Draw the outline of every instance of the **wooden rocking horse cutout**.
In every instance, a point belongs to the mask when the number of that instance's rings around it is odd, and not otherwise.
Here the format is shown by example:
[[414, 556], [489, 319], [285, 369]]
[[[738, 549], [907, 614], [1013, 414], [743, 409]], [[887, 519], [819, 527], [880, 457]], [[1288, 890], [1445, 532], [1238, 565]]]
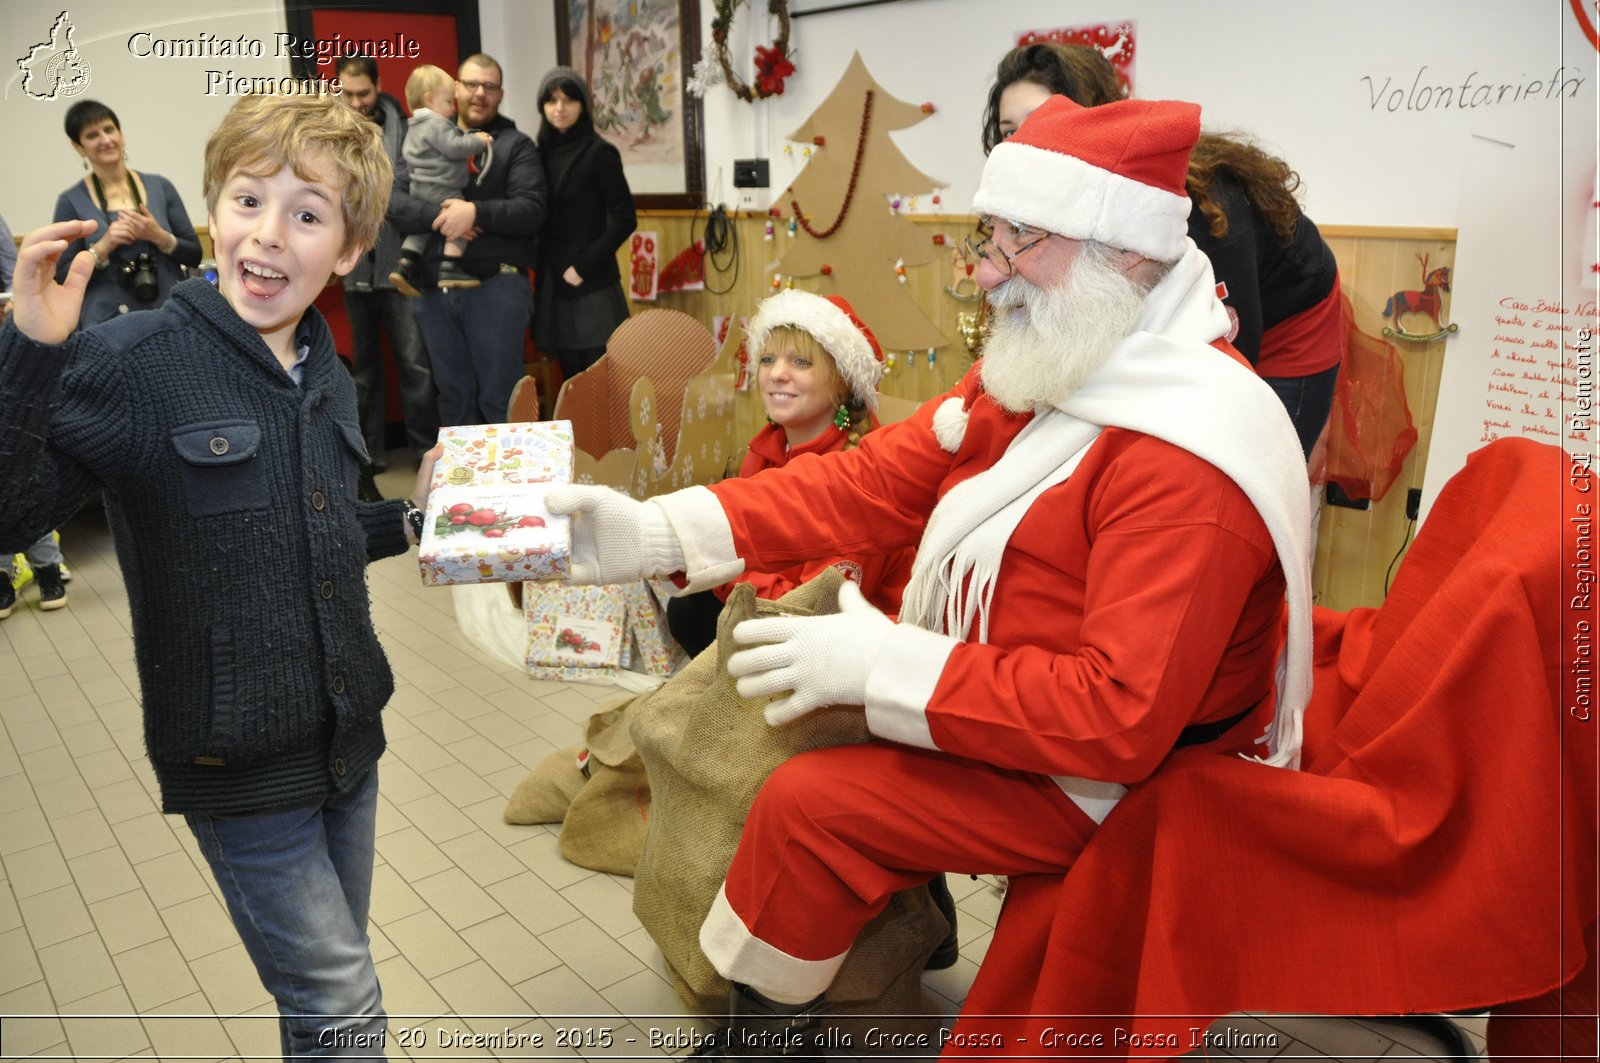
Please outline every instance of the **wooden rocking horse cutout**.
[[[1428, 270], [1429, 255], [1419, 253], [1417, 257], [1422, 267], [1423, 289], [1399, 291], [1390, 296], [1381, 317], [1393, 320], [1393, 326], [1384, 326], [1381, 334], [1386, 337], [1395, 337], [1414, 342], [1429, 342], [1458, 332], [1459, 326], [1454, 323], [1442, 326], [1439, 316], [1442, 304], [1441, 292], [1450, 292], [1451, 267], [1443, 266]], [[1402, 326], [1402, 315], [1424, 312], [1432, 319], [1435, 331], [1427, 334], [1409, 332]]]

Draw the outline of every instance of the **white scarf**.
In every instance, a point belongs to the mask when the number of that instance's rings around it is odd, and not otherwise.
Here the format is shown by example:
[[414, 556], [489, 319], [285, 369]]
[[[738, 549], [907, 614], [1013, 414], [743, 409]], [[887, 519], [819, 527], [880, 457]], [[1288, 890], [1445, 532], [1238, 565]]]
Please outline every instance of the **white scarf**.
[[988, 613], [1009, 539], [1035, 499], [1045, 490], [1066, 480], [1105, 425], [1137, 431], [1179, 446], [1218, 468], [1241, 488], [1260, 514], [1274, 542], [1286, 580], [1289, 615], [1288, 638], [1278, 663], [1276, 713], [1262, 741], [1268, 744], [1266, 764], [1294, 769], [1299, 765], [1302, 719], [1311, 689], [1310, 515], [1306, 471], [1297, 437], [1281, 402], [1253, 371], [1209, 345], [1228, 330], [1227, 314], [1217, 298], [1210, 261], [1189, 242], [1185, 254], [1149, 295], [1138, 329], [1115, 348], [1105, 364], [1059, 407], [1042, 412], [1014, 438], [999, 462], [951, 489], [932, 512], [920, 544], [899, 619], [967, 641], [976, 619], [978, 642], [988, 642]]

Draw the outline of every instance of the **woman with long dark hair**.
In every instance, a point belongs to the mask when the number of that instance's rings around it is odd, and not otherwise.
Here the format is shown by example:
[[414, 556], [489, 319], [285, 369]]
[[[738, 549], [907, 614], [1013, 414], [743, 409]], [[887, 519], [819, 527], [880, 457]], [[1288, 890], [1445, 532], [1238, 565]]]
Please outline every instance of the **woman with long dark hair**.
[[589, 87], [572, 68], [557, 66], [543, 77], [538, 96], [541, 118], [537, 143], [549, 190], [547, 220], [541, 234], [535, 293], [534, 338], [538, 348], [557, 357], [565, 379], [572, 377], [600, 359], [611, 332], [628, 317], [628, 305], [621, 288], [616, 252], [635, 230], [636, 214], [618, 150], [595, 131], [591, 115]]

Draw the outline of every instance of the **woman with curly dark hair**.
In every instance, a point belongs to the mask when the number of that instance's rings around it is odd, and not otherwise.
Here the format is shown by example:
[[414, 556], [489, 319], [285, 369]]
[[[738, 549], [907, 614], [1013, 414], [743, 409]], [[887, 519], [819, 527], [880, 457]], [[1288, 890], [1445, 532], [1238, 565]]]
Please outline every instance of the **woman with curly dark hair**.
[[[1186, 184], [1193, 206], [1189, 219], [1189, 237], [1210, 257], [1222, 300], [1236, 326], [1230, 340], [1285, 403], [1307, 457], [1327, 422], [1346, 343], [1336, 260], [1314, 224], [1301, 210], [1295, 195], [1301, 180], [1285, 162], [1240, 136], [1203, 133], [1192, 154]], [[986, 152], [1011, 135], [1031, 112], [1053, 94], [1065, 95], [1084, 106], [1095, 106], [1124, 98], [1127, 90], [1105, 56], [1093, 47], [1043, 43], [1016, 47], [1000, 61], [985, 113], [983, 139]]]

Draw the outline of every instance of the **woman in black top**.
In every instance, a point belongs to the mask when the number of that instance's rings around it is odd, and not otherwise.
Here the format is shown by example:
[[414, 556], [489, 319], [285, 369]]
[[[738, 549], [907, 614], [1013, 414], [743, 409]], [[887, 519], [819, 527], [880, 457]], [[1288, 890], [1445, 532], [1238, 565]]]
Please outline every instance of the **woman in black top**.
[[636, 214], [618, 150], [595, 131], [590, 113], [588, 85], [573, 69], [557, 66], [543, 77], [538, 97], [541, 114], [537, 143], [550, 191], [547, 221], [541, 235], [536, 284], [535, 345], [558, 358], [564, 378], [569, 378], [598, 361], [613, 330], [628, 317], [628, 306], [621, 288], [616, 252], [635, 230]]

